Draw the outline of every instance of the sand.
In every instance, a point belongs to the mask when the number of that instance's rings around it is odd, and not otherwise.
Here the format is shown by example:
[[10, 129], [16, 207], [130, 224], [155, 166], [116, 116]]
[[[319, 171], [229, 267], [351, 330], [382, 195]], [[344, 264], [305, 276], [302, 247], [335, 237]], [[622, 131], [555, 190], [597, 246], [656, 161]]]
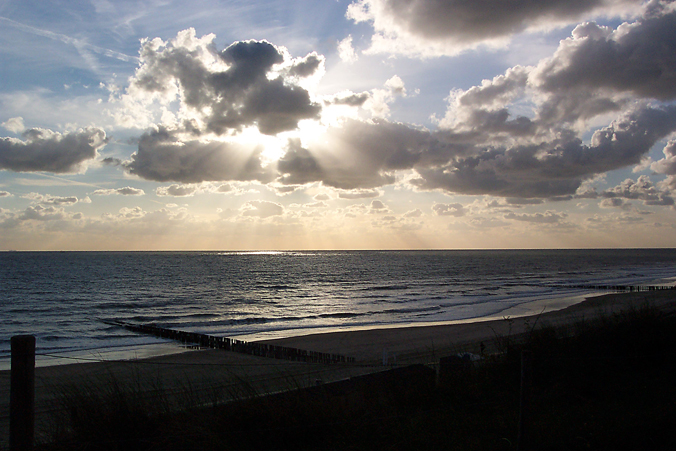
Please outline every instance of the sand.
[[[169, 393], [180, 402], [199, 399], [203, 402], [242, 397], [254, 393], [266, 393], [343, 379], [352, 376], [385, 369], [391, 364], [433, 363], [443, 356], [459, 352], [479, 353], [483, 342], [487, 352], [495, 351], [495, 337], [515, 336], [540, 325], [562, 326], [643, 305], [647, 302], [668, 314], [676, 313], [676, 291], [666, 291], [614, 294], [592, 297], [582, 302], [557, 311], [543, 313], [539, 315], [515, 318], [508, 315], [498, 320], [426, 326], [392, 327], [324, 333], [261, 341], [306, 350], [342, 354], [356, 358], [355, 365], [298, 363], [251, 356], [216, 350], [194, 350], [181, 353], [137, 360], [80, 363], [36, 368], [36, 418], [38, 438], [43, 438], [49, 433], [51, 413], [64, 407], [55, 402], [63, 391], [68, 389], [103, 391], [109, 389], [113, 380], [124, 384], [137, 385], [143, 396], [157, 396], [158, 392]], [[10, 371], [0, 371], [0, 437], [7, 437], [4, 431], [8, 431]], [[6, 438], [0, 446], [7, 446]]]
[[533, 326], [546, 325], [563, 326], [578, 321], [642, 306], [647, 302], [669, 314], [676, 312], [676, 291], [661, 291], [609, 294], [592, 297], [563, 309], [532, 316], [514, 317], [506, 313], [503, 318], [489, 321], [476, 320], [472, 322], [439, 325], [395, 327], [316, 334], [275, 340], [263, 341], [280, 345], [322, 352], [339, 353], [355, 357], [358, 362], [378, 362], [385, 354], [390, 361], [396, 356], [398, 363], [416, 361], [434, 360], [440, 356], [455, 352], [479, 352], [482, 341], [488, 349], [496, 337], [520, 334], [529, 331]]

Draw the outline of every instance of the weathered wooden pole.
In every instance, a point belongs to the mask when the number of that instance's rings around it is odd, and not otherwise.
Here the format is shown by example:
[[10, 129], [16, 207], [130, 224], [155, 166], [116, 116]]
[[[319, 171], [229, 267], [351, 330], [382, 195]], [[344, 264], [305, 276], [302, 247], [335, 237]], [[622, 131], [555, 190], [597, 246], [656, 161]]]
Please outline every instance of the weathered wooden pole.
[[521, 354], [521, 371], [520, 394], [520, 409], [517, 442], [517, 451], [526, 451], [529, 449], [528, 424], [530, 420], [530, 394], [532, 379], [532, 352], [528, 350], [523, 350]]
[[11, 337], [11, 366], [10, 399], [10, 432], [9, 439], [10, 451], [24, 451], [33, 449], [34, 441], [34, 424], [35, 416], [34, 412], [35, 394], [35, 353], [36, 341], [34, 336], [25, 335]]

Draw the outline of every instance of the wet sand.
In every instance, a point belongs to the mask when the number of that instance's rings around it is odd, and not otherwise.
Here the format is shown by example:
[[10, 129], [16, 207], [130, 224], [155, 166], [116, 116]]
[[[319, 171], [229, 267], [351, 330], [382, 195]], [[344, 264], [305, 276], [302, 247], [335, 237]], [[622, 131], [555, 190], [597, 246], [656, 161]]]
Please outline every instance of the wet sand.
[[[614, 294], [592, 297], [582, 302], [557, 311], [517, 318], [507, 317], [497, 320], [455, 324], [382, 328], [333, 332], [261, 341], [267, 343], [313, 351], [342, 354], [356, 358], [356, 364], [312, 364], [270, 359], [217, 350], [197, 350], [145, 359], [80, 363], [36, 368], [36, 419], [38, 437], [48, 433], [50, 413], [63, 407], [54, 403], [61, 391], [74, 388], [81, 390], [105, 390], [113, 381], [139, 386], [139, 391], [155, 397], [160, 392], [168, 393], [179, 401], [186, 393], [205, 402], [211, 400], [243, 397], [251, 394], [272, 392], [343, 379], [356, 375], [386, 369], [382, 364], [433, 363], [443, 356], [459, 352], [480, 352], [481, 342], [486, 346], [486, 352], [494, 351], [496, 337], [515, 336], [540, 325], [566, 326], [580, 320], [590, 320], [602, 315], [650, 304], [669, 314], [676, 314], [676, 291], [662, 291]], [[0, 437], [7, 437], [8, 428], [10, 372], [0, 370]], [[8, 446], [6, 440], [0, 447]]]

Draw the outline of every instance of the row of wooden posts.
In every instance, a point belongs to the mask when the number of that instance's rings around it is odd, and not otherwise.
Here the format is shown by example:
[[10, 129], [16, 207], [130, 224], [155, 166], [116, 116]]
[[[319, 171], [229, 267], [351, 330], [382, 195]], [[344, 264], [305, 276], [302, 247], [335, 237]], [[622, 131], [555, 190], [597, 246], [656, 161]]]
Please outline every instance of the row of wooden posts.
[[206, 348], [219, 349], [256, 356], [312, 363], [355, 363], [354, 357], [349, 357], [337, 354], [303, 350], [294, 348], [261, 343], [248, 342], [241, 340], [165, 328], [150, 324], [135, 324], [118, 321], [107, 321], [108, 323], [117, 325], [133, 331], [193, 344]]

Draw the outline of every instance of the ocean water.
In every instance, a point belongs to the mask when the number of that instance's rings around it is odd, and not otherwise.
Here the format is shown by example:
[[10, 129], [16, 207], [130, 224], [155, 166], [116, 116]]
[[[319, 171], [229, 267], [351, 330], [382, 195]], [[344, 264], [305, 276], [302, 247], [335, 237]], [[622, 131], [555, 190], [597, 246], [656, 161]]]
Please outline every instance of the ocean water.
[[451, 321], [500, 316], [527, 304], [561, 305], [560, 300], [594, 292], [579, 285], [643, 285], [672, 284], [676, 278], [676, 249], [629, 249], [619, 250], [380, 251], [247, 252], [0, 252], [0, 367], [8, 367], [11, 336], [23, 334], [36, 335], [38, 354], [51, 356], [103, 352], [114, 349], [137, 349], [166, 342], [159, 338], [140, 335], [103, 322], [109, 320], [156, 324], [171, 328], [242, 339], [290, 335], [343, 328]]

